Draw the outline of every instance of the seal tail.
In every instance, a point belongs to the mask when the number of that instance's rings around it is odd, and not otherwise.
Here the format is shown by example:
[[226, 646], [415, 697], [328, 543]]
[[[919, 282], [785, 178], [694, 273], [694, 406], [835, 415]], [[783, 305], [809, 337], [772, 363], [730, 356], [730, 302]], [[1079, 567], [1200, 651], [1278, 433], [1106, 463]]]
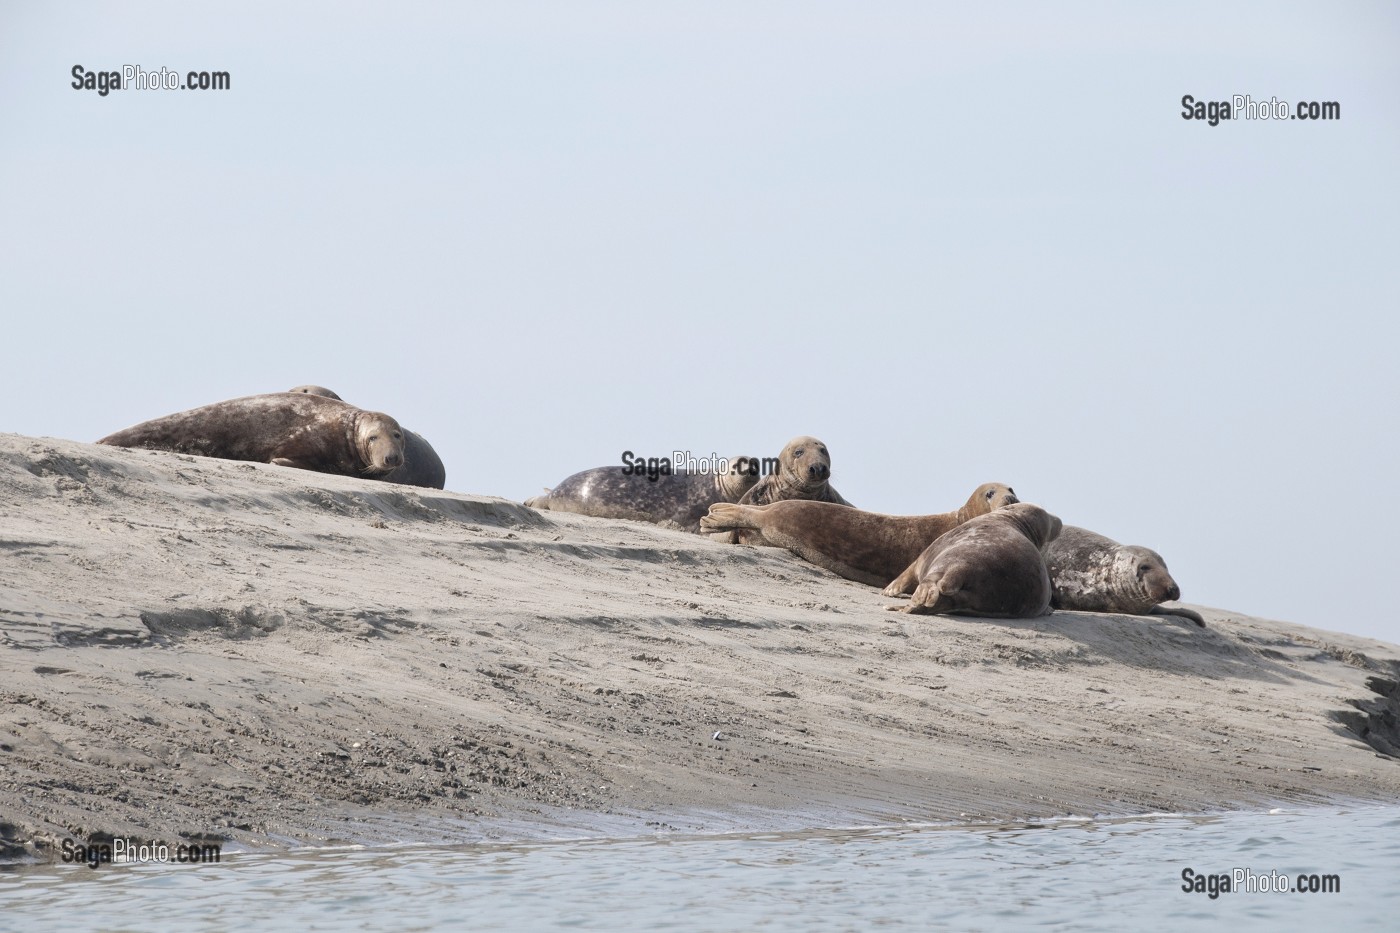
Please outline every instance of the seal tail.
[[717, 532], [744, 529], [757, 529], [758, 525], [750, 515], [747, 506], [731, 503], [715, 503], [710, 506], [707, 514], [700, 519], [700, 527], [703, 532]]

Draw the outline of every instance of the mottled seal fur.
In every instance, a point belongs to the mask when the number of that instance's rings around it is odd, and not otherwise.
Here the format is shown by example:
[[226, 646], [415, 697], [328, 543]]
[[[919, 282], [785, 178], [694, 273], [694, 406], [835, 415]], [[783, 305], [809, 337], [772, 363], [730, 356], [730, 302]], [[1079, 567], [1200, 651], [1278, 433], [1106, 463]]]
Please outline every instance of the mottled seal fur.
[[826, 445], [815, 437], [801, 436], [791, 440], [779, 454], [777, 471], [760, 479], [738, 502], [747, 505], [763, 505], [786, 500], [809, 500], [851, 505], [830, 485], [831, 459]]
[[974, 518], [935, 540], [912, 564], [882, 591], [888, 597], [913, 592], [909, 605], [888, 607], [905, 612], [934, 614], [938, 613], [1005, 618], [1028, 618], [1046, 614], [1051, 609], [1051, 584], [1041, 550], [1061, 532], [1061, 521], [1040, 507], [1026, 503], [1017, 503]]
[[1182, 616], [1204, 627], [1206, 622], [1198, 613], [1186, 608], [1159, 606], [1160, 602], [1180, 599], [1180, 590], [1159, 553], [1145, 547], [1123, 545], [1107, 537], [1076, 526], [1065, 526], [1060, 535], [1046, 551], [1045, 558], [1052, 582], [1054, 607], [1060, 609], [1145, 615], [1149, 614]]
[[545, 494], [527, 499], [524, 504], [532, 508], [571, 512], [598, 517], [640, 520], [696, 532], [706, 511], [715, 503], [734, 503], [758, 482], [755, 458], [741, 456], [729, 459], [729, 472], [712, 474], [678, 472], [669, 475], [661, 474], [653, 482], [645, 472], [625, 474], [622, 466], [597, 467], [571, 475]]
[[848, 579], [878, 587], [897, 577], [933, 540], [973, 518], [1018, 501], [1011, 487], [998, 483], [988, 483], [978, 487], [963, 506], [954, 512], [919, 516], [893, 516], [859, 510], [849, 506], [801, 500], [785, 500], [762, 506], [739, 504], [716, 504], [701, 522], [702, 531], [715, 532], [753, 530], [760, 533], [765, 544], [787, 548], [808, 561]]
[[114, 446], [163, 450], [201, 456], [266, 463], [316, 471], [371, 478], [381, 477], [403, 464], [403, 432], [396, 420], [384, 413], [361, 410], [345, 402], [317, 396], [277, 393], [232, 399], [147, 421], [100, 439], [98, 443]]
[[[445, 488], [445, 466], [435, 450], [425, 438], [413, 431], [404, 429], [404, 463], [389, 473], [376, 478], [387, 482], [439, 489]], [[291, 393], [307, 394], [338, 400], [342, 400], [338, 394], [326, 387], [314, 385], [304, 385], [287, 390]]]

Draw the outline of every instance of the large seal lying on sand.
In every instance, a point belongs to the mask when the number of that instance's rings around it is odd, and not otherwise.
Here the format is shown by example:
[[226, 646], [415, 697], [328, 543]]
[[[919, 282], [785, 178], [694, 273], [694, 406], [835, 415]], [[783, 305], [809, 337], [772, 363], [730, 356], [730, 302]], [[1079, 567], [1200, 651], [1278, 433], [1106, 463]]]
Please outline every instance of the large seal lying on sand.
[[[415, 432], [404, 429], [404, 462], [388, 474], [376, 478], [387, 482], [439, 489], [445, 488], [445, 468], [443, 462], [426, 439]], [[340, 396], [328, 388], [314, 385], [306, 385], [287, 390], [291, 393], [306, 394], [341, 400]]]
[[888, 607], [910, 613], [938, 613], [1007, 618], [1028, 618], [1046, 614], [1051, 609], [1051, 584], [1041, 550], [1061, 532], [1061, 520], [1035, 505], [1016, 503], [966, 522], [933, 542], [912, 564], [882, 591], [888, 597], [914, 592], [910, 605]]
[[975, 517], [1018, 501], [1012, 488], [995, 482], [981, 485], [961, 508], [952, 513], [918, 516], [890, 516], [825, 502], [786, 500], [767, 505], [715, 504], [700, 524], [704, 532], [756, 530], [768, 545], [790, 549], [802, 558], [846, 578], [874, 586], [884, 586], [912, 563], [933, 540]]
[[1057, 609], [1136, 614], [1175, 615], [1185, 617], [1204, 628], [1205, 620], [1193, 610], [1158, 606], [1162, 601], [1180, 599], [1180, 591], [1161, 556], [1154, 551], [1141, 546], [1126, 546], [1104, 536], [1075, 526], [1066, 526], [1044, 554], [1053, 585], [1053, 605]]
[[[800, 436], [791, 440], [779, 454], [777, 470], [762, 479], [738, 501], [746, 505], [764, 505], [787, 500], [808, 500], [851, 505], [830, 485], [831, 463], [829, 452], [825, 444], [812, 436]], [[768, 545], [762, 534], [755, 530], [740, 529], [712, 534], [713, 539], [727, 543], [737, 543], [749, 545]]]
[[323, 472], [370, 478], [379, 478], [403, 464], [403, 432], [396, 420], [386, 414], [362, 410], [344, 402], [318, 396], [278, 393], [233, 399], [150, 420], [102, 438], [96, 443], [114, 446], [172, 451], [186, 454], [265, 463]]
[[524, 504], [531, 508], [570, 512], [605, 518], [620, 518], [652, 522], [694, 532], [699, 530], [701, 519], [712, 504], [736, 502], [758, 482], [755, 458], [741, 456], [730, 458], [728, 472], [711, 474], [678, 472], [658, 475], [653, 482], [645, 472], [624, 473], [621, 466], [598, 467], [571, 475], [545, 494], [527, 499]]
[[777, 471], [763, 478], [738, 501], [743, 505], [763, 505], [785, 500], [809, 500], [851, 505], [830, 485], [831, 461], [826, 445], [815, 437], [801, 436], [791, 440], [779, 454]]

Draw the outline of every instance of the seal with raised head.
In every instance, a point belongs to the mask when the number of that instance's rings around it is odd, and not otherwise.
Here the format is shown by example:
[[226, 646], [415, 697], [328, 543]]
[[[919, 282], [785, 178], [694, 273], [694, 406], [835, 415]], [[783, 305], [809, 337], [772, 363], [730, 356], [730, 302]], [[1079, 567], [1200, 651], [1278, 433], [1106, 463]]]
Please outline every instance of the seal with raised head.
[[[416, 432], [404, 428], [404, 463], [389, 473], [376, 478], [387, 482], [439, 489], [445, 488], [445, 468], [442, 461], [428, 441]], [[306, 385], [293, 388], [287, 392], [318, 396], [342, 401], [338, 394], [326, 387], [315, 385]]]
[[890, 516], [827, 502], [784, 500], [761, 506], [738, 504], [716, 504], [701, 522], [702, 531], [709, 532], [756, 530], [767, 545], [786, 548], [808, 561], [848, 579], [880, 588], [897, 576], [935, 539], [973, 518], [1019, 501], [1012, 489], [1001, 483], [988, 483], [978, 487], [963, 506], [953, 512], [919, 516]]
[[888, 597], [913, 592], [909, 605], [888, 607], [899, 611], [926, 614], [944, 613], [998, 618], [1028, 618], [1046, 614], [1051, 609], [1051, 583], [1041, 550], [1061, 532], [1061, 520], [1036, 505], [1017, 503], [967, 521], [930, 544], [913, 563], [881, 592]]
[[713, 503], [735, 503], [758, 482], [756, 460], [750, 457], [730, 457], [727, 471], [710, 474], [679, 472], [652, 476], [644, 471], [625, 472], [622, 466], [599, 467], [573, 474], [544, 494], [526, 500], [524, 505], [537, 509], [572, 512], [597, 517], [639, 520], [697, 532], [702, 518]]
[[791, 439], [779, 454], [777, 471], [761, 478], [738, 502], [747, 505], [763, 505], [786, 500], [809, 500], [851, 505], [830, 485], [831, 459], [826, 445], [815, 437], [801, 436]]
[[1186, 608], [1160, 606], [1161, 602], [1180, 600], [1180, 590], [1160, 554], [1146, 547], [1123, 545], [1107, 537], [1076, 526], [1065, 526], [1059, 536], [1046, 551], [1045, 556], [1053, 587], [1053, 605], [1058, 609], [1145, 615], [1171, 615], [1184, 617], [1204, 628], [1206, 623], [1200, 614]]
[[384, 413], [363, 410], [342, 401], [310, 395], [276, 393], [232, 399], [147, 421], [100, 439], [97, 443], [113, 446], [171, 451], [185, 454], [264, 463], [366, 478], [380, 478], [403, 463], [403, 432], [396, 420]]
[[[739, 502], [746, 505], [764, 505], [779, 501], [802, 500], [829, 502], [851, 506], [830, 484], [831, 460], [826, 444], [811, 436], [800, 436], [789, 441], [776, 459], [778, 469], [761, 479]], [[717, 541], [750, 545], [770, 545], [759, 531], [740, 529], [710, 534]]]

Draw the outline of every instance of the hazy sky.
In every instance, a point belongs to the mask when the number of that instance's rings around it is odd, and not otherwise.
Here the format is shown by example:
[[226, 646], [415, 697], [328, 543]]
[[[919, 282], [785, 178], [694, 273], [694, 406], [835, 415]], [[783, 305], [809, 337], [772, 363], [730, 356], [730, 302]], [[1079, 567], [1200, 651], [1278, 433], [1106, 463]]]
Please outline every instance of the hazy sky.
[[[1153, 11], [1102, 4], [742, 3], [243, 4], [215, 12], [195, 4], [9, 4], [0, 5], [0, 311], [7, 354], [0, 431], [88, 440], [148, 418], [235, 396], [318, 382], [429, 437], [447, 464], [449, 489], [521, 499], [579, 469], [673, 451], [774, 454], [794, 434], [815, 433], [831, 447], [837, 489], [858, 506], [897, 514], [948, 511], [983, 481], [1002, 480], [1066, 520], [1163, 553], [1189, 601], [1400, 641], [1395, 597], [1400, 335], [1400, 13], [1393, 4], [1170, 4]], [[1184, 121], [1184, 96], [1339, 102], [1340, 121]], [[71, 69], [229, 71], [230, 91], [75, 91]]]

